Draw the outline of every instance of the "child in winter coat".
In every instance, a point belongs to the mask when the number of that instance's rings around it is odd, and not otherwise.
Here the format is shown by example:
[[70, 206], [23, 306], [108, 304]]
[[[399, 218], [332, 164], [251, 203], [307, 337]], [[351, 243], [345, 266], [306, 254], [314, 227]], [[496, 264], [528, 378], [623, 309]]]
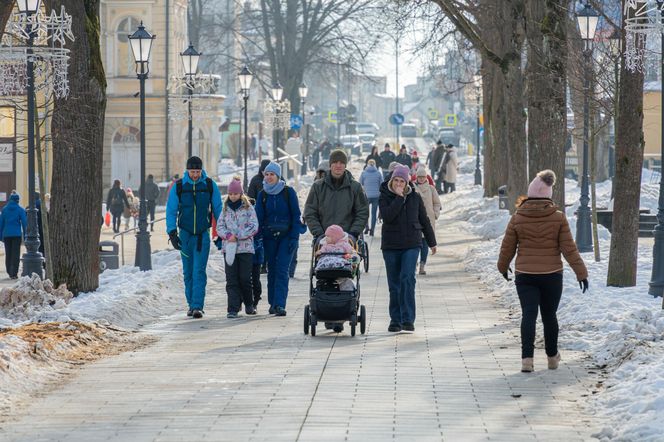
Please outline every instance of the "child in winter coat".
[[[316, 270], [327, 269], [335, 269], [350, 266], [357, 261], [357, 255], [348, 240], [348, 235], [340, 226], [333, 224], [326, 229], [325, 233], [325, 237], [321, 242], [321, 248], [315, 253], [319, 258], [316, 265]], [[338, 278], [337, 281], [341, 290], [352, 290], [355, 288], [351, 278]], [[330, 253], [329, 256], [324, 254]]]
[[258, 231], [258, 222], [255, 210], [249, 199], [244, 194], [240, 180], [234, 178], [228, 186], [228, 195], [223, 204], [222, 212], [217, 222], [217, 234], [222, 240], [222, 249], [225, 259], [226, 287], [228, 299], [227, 318], [237, 318], [243, 302], [246, 315], [256, 315], [252, 289], [252, 270], [254, 250], [254, 237]]

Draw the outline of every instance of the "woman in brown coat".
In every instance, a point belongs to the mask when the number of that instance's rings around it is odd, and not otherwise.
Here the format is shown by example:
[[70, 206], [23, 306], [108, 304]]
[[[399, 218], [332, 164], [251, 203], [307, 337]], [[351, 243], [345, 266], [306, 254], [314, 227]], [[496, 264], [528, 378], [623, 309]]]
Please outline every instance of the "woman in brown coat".
[[508, 272], [510, 263], [516, 253], [515, 273], [515, 282], [522, 310], [521, 332], [522, 348], [522, 372], [533, 372], [534, 343], [538, 308], [541, 313], [544, 332], [545, 346], [549, 369], [557, 369], [560, 359], [557, 344], [559, 330], [556, 313], [561, 298], [563, 269], [561, 252], [575, 273], [584, 294], [588, 287], [588, 273], [571, 234], [565, 213], [561, 212], [551, 199], [556, 177], [553, 171], [545, 170], [538, 173], [528, 187], [528, 198], [519, 204], [507, 227], [501, 248], [497, 266], [504, 278], [509, 281]]

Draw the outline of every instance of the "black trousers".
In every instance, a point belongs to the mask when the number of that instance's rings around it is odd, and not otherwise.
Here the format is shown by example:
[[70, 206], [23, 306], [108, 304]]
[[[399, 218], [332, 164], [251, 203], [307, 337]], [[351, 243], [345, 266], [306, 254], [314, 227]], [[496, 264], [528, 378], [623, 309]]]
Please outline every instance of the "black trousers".
[[227, 312], [240, 312], [243, 303], [247, 306], [253, 306], [252, 279], [252, 268], [253, 254], [249, 253], [236, 254], [232, 267], [225, 264], [226, 282], [226, 288], [228, 300]]
[[455, 183], [444, 181], [443, 184], [444, 188], [443, 193], [451, 193], [455, 191]]
[[532, 358], [534, 354], [534, 346], [538, 309], [541, 314], [544, 332], [545, 348], [547, 356], [553, 357], [559, 352], [557, 347], [559, 328], [556, 313], [560, 302], [562, 291], [562, 273], [542, 274], [530, 274], [518, 273], [515, 279], [516, 286], [522, 310], [521, 333], [522, 345], [522, 358]]
[[261, 298], [262, 292], [262, 286], [260, 278], [261, 272], [261, 268], [262, 264], [253, 264], [251, 274], [252, 285], [253, 299], [253, 305], [257, 306]]
[[155, 215], [156, 201], [154, 200], [147, 200], [147, 211], [150, 218], [151, 223], [150, 226], [150, 230], [153, 231], [153, 227], [154, 227], [153, 223], [155, 219]]
[[111, 212], [112, 214], [112, 218], [113, 230], [115, 233], [119, 233], [121, 222], [122, 212], [116, 215], [115, 213]]
[[6, 273], [7, 271], [8, 276], [14, 278], [18, 276], [19, 265], [20, 261], [20, 247], [23, 239], [19, 236], [17, 237], [4, 237], [5, 257]]

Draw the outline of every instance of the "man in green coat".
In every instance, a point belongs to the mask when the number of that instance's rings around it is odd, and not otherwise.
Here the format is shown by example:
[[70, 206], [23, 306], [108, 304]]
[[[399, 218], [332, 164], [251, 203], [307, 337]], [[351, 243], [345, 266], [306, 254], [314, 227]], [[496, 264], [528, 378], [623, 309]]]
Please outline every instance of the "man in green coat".
[[327, 228], [333, 224], [338, 225], [355, 238], [359, 237], [366, 225], [369, 215], [369, 205], [364, 191], [361, 186], [346, 169], [348, 159], [344, 151], [336, 150], [330, 153], [330, 172], [322, 179], [316, 181], [310, 190], [305, 205], [304, 215], [305, 221], [309, 229], [315, 237], [322, 236]]

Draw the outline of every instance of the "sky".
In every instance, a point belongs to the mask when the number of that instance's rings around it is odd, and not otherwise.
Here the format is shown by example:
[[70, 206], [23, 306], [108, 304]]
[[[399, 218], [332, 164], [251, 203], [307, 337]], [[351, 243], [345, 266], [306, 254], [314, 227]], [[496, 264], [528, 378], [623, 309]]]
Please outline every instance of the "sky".
[[[401, 45], [399, 57], [399, 97], [404, 97], [404, 86], [412, 84], [416, 84], [418, 76], [423, 75], [425, 64], [420, 58], [408, 52], [407, 43]], [[396, 82], [396, 70], [395, 45], [393, 39], [387, 39], [380, 54], [377, 58], [376, 67], [370, 71], [373, 75], [387, 76], [387, 94], [391, 96], [395, 96]]]

